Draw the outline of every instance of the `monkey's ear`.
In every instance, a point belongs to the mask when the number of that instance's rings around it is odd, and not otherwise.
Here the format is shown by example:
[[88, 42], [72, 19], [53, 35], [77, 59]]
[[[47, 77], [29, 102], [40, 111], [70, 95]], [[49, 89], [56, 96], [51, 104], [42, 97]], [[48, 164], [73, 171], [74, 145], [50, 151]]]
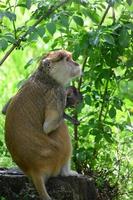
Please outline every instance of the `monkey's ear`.
[[43, 59], [41, 63], [42, 63], [42, 66], [47, 68], [47, 67], [51, 66], [51, 61], [48, 59]]
[[47, 59], [42, 59], [41, 63], [40, 64], [39, 69], [46, 72], [49, 72], [51, 67], [51, 61], [50, 60], [46, 58]]

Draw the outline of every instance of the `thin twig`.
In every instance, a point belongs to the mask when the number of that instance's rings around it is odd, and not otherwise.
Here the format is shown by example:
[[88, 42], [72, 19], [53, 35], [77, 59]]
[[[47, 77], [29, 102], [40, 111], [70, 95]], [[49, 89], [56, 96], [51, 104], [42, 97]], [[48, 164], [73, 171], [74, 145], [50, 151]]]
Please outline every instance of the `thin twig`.
[[106, 9], [100, 22], [99, 25], [100, 27], [102, 25], [105, 19], [106, 15], [107, 15], [109, 10], [111, 7], [111, 5], [109, 3]]
[[[82, 73], [84, 73], [84, 71], [87, 61], [88, 57], [88, 53], [84, 58], [83, 64], [82, 67]], [[83, 76], [81, 76], [78, 83], [78, 90], [80, 91], [83, 79]]]
[[[16, 30], [15, 20], [13, 20], [12, 23], [14, 32], [14, 36], [16, 40], [17, 39]], [[10, 3], [11, 2], [8, 2], [10, 11], [12, 12], [12, 7]], [[15, 4], [13, 7], [14, 8], [13, 12], [15, 13], [15, 11], [16, 1]]]
[[[52, 5], [46, 14], [45, 12], [44, 15], [43, 15], [36, 21], [32, 27], [33, 28], [35, 28], [42, 20], [46, 19], [55, 11], [66, 3], [70, 1], [68, 0], [63, 0], [65, 1], [61, 1], [57, 6], [54, 6]], [[24, 40], [29, 33], [29, 30], [27, 30], [23, 35], [19, 37], [9, 50], [7, 52], [1, 60], [0, 63], [0, 67], [8, 57], [17, 46], [19, 46], [22, 41], [24, 41]]]
[[[100, 111], [98, 120], [99, 122], [100, 127], [101, 125], [102, 119], [104, 108], [105, 103], [106, 99], [106, 97], [108, 90], [109, 78], [106, 82], [106, 83], [103, 95], [103, 101], [102, 102]], [[111, 3], [110, 5], [109, 3], [105, 11], [101, 20], [99, 24], [99, 28], [103, 23], [104, 22], [106, 15], [107, 17], [108, 12], [111, 7]], [[98, 150], [96, 148], [96, 144], [95, 144], [93, 153], [95, 160], [98, 154]]]
[[115, 11], [113, 6], [112, 8], [112, 12], [113, 24], [115, 24], [116, 19], [115, 15]]
[[[74, 134], [75, 148], [77, 151], [78, 147], [78, 139], [79, 141], [78, 134], [78, 125], [80, 124], [74, 124]], [[86, 48], [84, 55], [85, 55], [82, 66], [82, 73], [84, 73], [85, 68], [87, 61], [88, 57], [87, 50]], [[74, 160], [77, 168], [76, 170], [80, 173], [81, 173], [80, 169], [80, 165], [79, 161], [76, 156], [75, 154]], [[80, 91], [82, 83], [83, 77], [84, 76], [81, 76], [78, 83], [78, 90]], [[74, 118], [77, 122], [78, 120], [78, 113], [76, 108], [74, 111]]]
[[[104, 92], [103, 96], [103, 100], [100, 111], [99, 116], [99, 122], [101, 122], [101, 120], [103, 112], [105, 102], [107, 93], [109, 80], [107, 80]], [[110, 8], [111, 8], [111, 4], [108, 4], [107, 8], [106, 9], [100, 22], [99, 25], [100, 27], [102, 25], [105, 19], [106, 15], [107, 15]]]
[[105, 88], [103, 96], [103, 101], [102, 102], [100, 111], [99, 115], [99, 119], [98, 119], [100, 123], [102, 120], [102, 116], [104, 108], [105, 103], [108, 90], [108, 88], [109, 78], [106, 82]]

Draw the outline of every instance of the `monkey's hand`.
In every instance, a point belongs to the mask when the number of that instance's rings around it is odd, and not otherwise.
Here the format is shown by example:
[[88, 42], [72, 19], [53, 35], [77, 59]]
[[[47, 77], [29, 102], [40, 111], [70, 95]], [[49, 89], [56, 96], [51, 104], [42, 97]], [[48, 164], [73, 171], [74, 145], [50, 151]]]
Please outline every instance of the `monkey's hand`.
[[46, 134], [48, 134], [58, 128], [59, 124], [56, 120], [52, 121], [45, 121], [43, 125], [43, 129]]
[[59, 115], [57, 111], [52, 110], [48, 110], [50, 111], [46, 112], [45, 119], [43, 126], [44, 133], [48, 134], [54, 130], [58, 128], [62, 120], [62, 119]]
[[64, 112], [64, 119], [66, 119], [75, 125], [80, 125], [80, 122], [73, 117], [70, 116]]

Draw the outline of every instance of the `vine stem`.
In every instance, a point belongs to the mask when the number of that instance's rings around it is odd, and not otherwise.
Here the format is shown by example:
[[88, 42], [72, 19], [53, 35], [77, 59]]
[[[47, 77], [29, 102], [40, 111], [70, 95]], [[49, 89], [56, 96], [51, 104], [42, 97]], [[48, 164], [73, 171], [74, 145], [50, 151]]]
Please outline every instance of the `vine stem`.
[[[33, 25], [32, 28], [35, 28], [42, 20], [46, 19], [55, 11], [66, 3], [70, 2], [68, 1], [70, 0], [65, 0], [61, 1], [58, 5], [54, 6], [52, 5], [48, 11], [48, 12], [43, 14]], [[20, 36], [12, 46], [6, 53], [2, 59], [0, 61], [0, 66], [2, 65], [12, 52], [15, 48], [19, 46], [21, 42], [25, 40], [26, 36], [29, 34], [29, 30], [27, 30], [24, 34]]]

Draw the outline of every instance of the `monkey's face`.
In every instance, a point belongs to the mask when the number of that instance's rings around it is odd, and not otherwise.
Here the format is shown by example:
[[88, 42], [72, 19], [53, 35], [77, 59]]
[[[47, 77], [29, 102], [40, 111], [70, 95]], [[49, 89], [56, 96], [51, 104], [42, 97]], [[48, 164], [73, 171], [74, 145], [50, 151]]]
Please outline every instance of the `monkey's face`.
[[47, 65], [46, 67], [48, 71], [49, 69], [49, 75], [59, 82], [59, 83], [63, 84], [63, 85], [67, 83], [74, 78], [75, 78], [81, 75], [81, 70], [80, 65], [73, 60], [72, 57], [71, 53], [68, 52], [63, 50], [59, 50], [59, 51], [52, 52], [42, 61]]

